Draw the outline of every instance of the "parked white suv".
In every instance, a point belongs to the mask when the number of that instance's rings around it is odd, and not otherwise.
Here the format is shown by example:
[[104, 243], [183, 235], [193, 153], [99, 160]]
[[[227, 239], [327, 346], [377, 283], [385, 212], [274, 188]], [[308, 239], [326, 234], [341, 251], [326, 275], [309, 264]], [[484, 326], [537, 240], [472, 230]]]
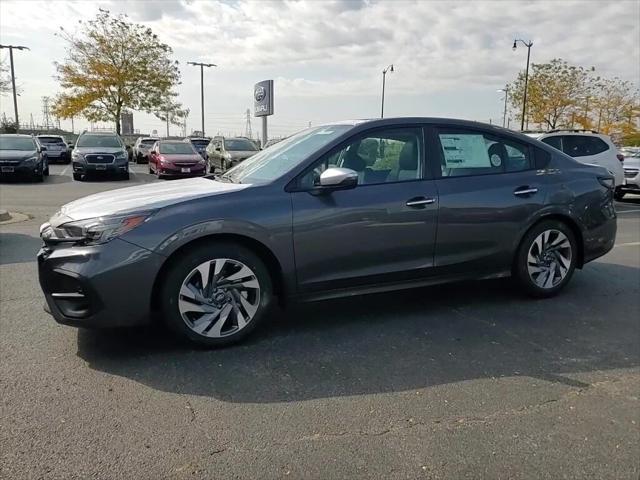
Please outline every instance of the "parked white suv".
[[541, 136], [539, 140], [564, 152], [582, 163], [593, 164], [607, 168], [614, 175], [616, 187], [624, 184], [623, 160], [625, 158], [619, 152], [609, 136], [594, 131], [586, 130], [553, 130]]
[[626, 193], [636, 194], [640, 194], [640, 151], [633, 152], [629, 150], [629, 154], [625, 157], [624, 166], [624, 171], [625, 181], [623, 185], [619, 186], [616, 190], [615, 196], [617, 200], [621, 200]]

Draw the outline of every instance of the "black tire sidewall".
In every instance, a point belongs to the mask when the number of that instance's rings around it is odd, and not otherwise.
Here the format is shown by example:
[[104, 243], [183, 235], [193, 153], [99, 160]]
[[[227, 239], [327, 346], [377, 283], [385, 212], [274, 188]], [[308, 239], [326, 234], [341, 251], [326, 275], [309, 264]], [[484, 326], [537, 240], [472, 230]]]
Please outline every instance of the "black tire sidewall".
[[[233, 344], [243, 339], [256, 329], [268, 314], [273, 299], [273, 289], [270, 275], [265, 265], [255, 253], [245, 247], [231, 243], [223, 242], [212, 242], [201, 244], [186, 252], [174, 261], [169, 267], [161, 283], [161, 304], [164, 320], [169, 328], [183, 337], [193, 342], [206, 347], [220, 347]], [[194, 332], [186, 325], [180, 314], [178, 306], [178, 293], [185, 278], [196, 267], [206, 261], [215, 258], [225, 258], [237, 260], [251, 268], [256, 275], [260, 285], [260, 305], [253, 318], [241, 331], [228, 337], [218, 338], [205, 337]]]
[[[553, 296], [563, 289], [570, 280], [574, 272], [576, 266], [578, 255], [577, 240], [575, 235], [571, 229], [565, 223], [555, 220], [545, 220], [532, 227], [525, 235], [519, 247], [514, 267], [514, 273], [520, 284], [526, 293], [531, 296], [540, 298]], [[548, 289], [544, 289], [535, 284], [529, 274], [527, 266], [527, 259], [529, 250], [534, 240], [545, 231], [551, 229], [560, 231], [567, 237], [570, 243], [572, 251], [571, 265], [565, 277], [559, 284], [552, 288]]]

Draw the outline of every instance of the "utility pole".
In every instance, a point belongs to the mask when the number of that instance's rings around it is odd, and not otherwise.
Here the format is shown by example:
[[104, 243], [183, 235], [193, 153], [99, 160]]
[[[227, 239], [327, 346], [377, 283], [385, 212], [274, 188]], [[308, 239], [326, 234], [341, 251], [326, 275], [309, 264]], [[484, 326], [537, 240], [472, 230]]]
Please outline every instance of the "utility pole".
[[385, 90], [385, 86], [386, 76], [387, 72], [394, 72], [394, 67], [392, 63], [391, 65], [387, 66], [382, 72], [383, 76], [382, 87], [381, 110], [381, 118], [384, 118], [384, 106]]
[[170, 135], [169, 134], [169, 124], [170, 124], [169, 120], [169, 116], [170, 112], [169, 113], [169, 109], [167, 106], [166, 115], [166, 135], [167, 139]]
[[[530, 59], [530, 50], [533, 45], [532, 41], [525, 42], [524, 40], [519, 39], [515, 39], [512, 48], [514, 52], [517, 48], [518, 41], [527, 47], [527, 58], [525, 78], [522, 113], [521, 124], [521, 131], [524, 130], [526, 111], [527, 96], [528, 78]], [[528, 126], [528, 120], [527, 123]]]
[[245, 136], [249, 138], [252, 138], [251, 114], [251, 113], [250, 109], [246, 109], [246, 121], [245, 132]]
[[197, 62], [193, 62], [189, 61], [187, 64], [200, 67], [200, 72], [201, 94], [201, 120], [202, 124], [201, 127], [202, 133], [202, 137], [205, 137], [205, 126], [204, 103], [204, 96], [203, 67], [217, 67], [217, 64], [208, 64]]
[[17, 94], [15, 82], [14, 62], [13, 57], [13, 50], [30, 50], [29, 48], [24, 46], [6, 45], [0, 45], [0, 49], [9, 48], [11, 78], [13, 95], [14, 111], [14, 118], [17, 132], [19, 129], [19, 122], [17, 102]]

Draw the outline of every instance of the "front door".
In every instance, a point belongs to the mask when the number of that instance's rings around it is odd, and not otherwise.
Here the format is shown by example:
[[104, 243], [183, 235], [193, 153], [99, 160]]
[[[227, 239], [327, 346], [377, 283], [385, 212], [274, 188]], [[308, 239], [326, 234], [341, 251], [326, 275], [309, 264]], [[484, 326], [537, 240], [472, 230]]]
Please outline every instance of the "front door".
[[[408, 280], [426, 275], [433, 264], [434, 247], [437, 221], [438, 199], [435, 183], [426, 173], [423, 134], [420, 126], [373, 130], [348, 141], [320, 160], [298, 179], [297, 191], [292, 192], [293, 220], [293, 239], [299, 292], [307, 292]], [[356, 188], [317, 195], [310, 193], [322, 170], [334, 166], [352, 169], [358, 173], [359, 180]]]

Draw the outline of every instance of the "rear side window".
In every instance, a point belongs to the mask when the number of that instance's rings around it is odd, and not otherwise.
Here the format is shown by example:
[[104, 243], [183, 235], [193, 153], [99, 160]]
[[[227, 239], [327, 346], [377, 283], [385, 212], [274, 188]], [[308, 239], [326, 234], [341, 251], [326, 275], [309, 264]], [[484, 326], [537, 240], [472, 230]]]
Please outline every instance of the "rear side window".
[[559, 136], [551, 136], [553, 137], [548, 137], [541, 140], [542, 142], [547, 144], [561, 151], [562, 151], [561, 137]]
[[441, 177], [486, 175], [524, 171], [532, 168], [530, 149], [528, 145], [508, 139], [474, 131], [454, 130], [439, 130], [438, 135], [441, 151]]
[[598, 137], [593, 136], [573, 135], [563, 136], [563, 152], [573, 157], [578, 157], [594, 155], [607, 151], [609, 147], [603, 140]]

